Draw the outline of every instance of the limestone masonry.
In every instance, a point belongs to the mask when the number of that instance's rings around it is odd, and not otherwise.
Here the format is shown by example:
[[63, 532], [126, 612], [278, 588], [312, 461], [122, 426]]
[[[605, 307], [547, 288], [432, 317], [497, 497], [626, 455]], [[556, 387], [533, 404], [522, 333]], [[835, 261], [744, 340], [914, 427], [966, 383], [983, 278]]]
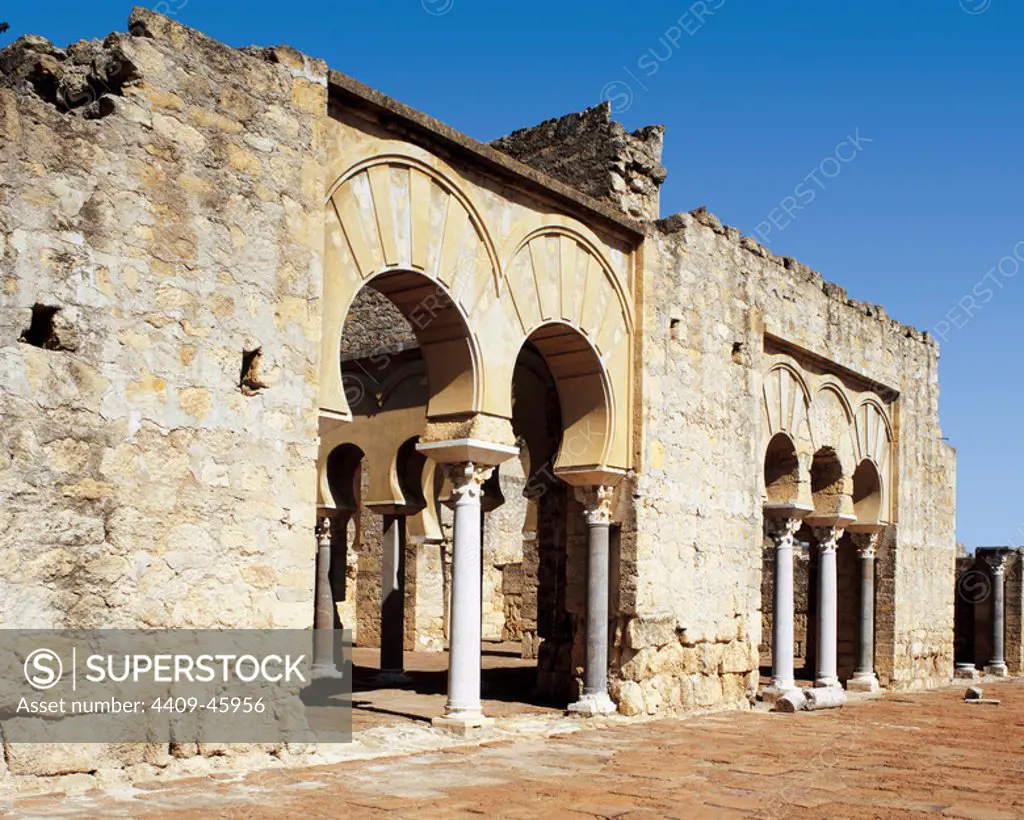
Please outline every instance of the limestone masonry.
[[[0, 620], [3, 628], [225, 627], [352, 628], [358, 645], [381, 647], [381, 680], [401, 681], [402, 650], [449, 651], [449, 705], [434, 724], [458, 732], [487, 725], [479, 703], [481, 643], [513, 641], [537, 667], [535, 692], [580, 714], [656, 715], [782, 699], [804, 685], [837, 689], [920, 688], [948, 682], [954, 674], [955, 455], [938, 428], [938, 344], [790, 258], [780, 258], [702, 209], [660, 218], [662, 127], [625, 132], [606, 104], [481, 144], [287, 47], [234, 49], [141, 8], [122, 33], [60, 49], [39, 37], [23, 37], [0, 52]], [[61, 775], [99, 768], [71, 752], [25, 757], [8, 745], [0, 775]], [[102, 751], [105, 766], [126, 767], [202, 750]], [[1010, 665], [1020, 672], [1020, 560], [1012, 570]]]

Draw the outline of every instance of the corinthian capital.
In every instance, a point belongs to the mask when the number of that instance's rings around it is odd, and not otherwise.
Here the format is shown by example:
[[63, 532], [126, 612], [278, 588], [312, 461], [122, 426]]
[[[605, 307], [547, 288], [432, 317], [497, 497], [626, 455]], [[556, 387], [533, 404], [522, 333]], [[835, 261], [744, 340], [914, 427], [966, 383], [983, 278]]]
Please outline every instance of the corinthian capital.
[[611, 506], [614, 488], [606, 485], [599, 485], [592, 487], [575, 487], [575, 498], [584, 505], [584, 516], [588, 526], [607, 525], [611, 523]]
[[812, 532], [821, 553], [833, 553], [836, 551], [838, 542], [844, 532], [844, 528], [839, 526], [817, 526], [812, 528]]
[[875, 559], [877, 552], [877, 546], [879, 539], [880, 532], [852, 533], [851, 538], [860, 558], [864, 559], [866, 558]]
[[315, 532], [318, 547], [331, 547], [331, 519], [327, 516], [318, 516], [316, 521]]
[[764, 522], [766, 535], [774, 542], [777, 549], [786, 548], [793, 548], [794, 538], [802, 523], [801, 519], [792, 517], [777, 518], [773, 517], [767, 517]]
[[983, 556], [991, 569], [993, 575], [1003, 575], [1005, 571], [1008, 555], [1006, 552], [995, 552], [993, 553], [985, 553]]
[[482, 465], [474, 462], [443, 463], [441, 467], [445, 476], [452, 483], [451, 504], [457, 504], [463, 500], [479, 500], [481, 492], [481, 486], [492, 474], [494, 467]]

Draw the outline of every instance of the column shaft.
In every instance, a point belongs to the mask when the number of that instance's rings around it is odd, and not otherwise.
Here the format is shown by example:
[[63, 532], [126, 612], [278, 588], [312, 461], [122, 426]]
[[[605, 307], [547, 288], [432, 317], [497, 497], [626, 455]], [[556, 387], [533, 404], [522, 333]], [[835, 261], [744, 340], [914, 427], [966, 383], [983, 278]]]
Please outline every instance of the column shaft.
[[1007, 558], [1005, 553], [985, 554], [985, 558], [992, 570], [992, 594], [993, 604], [992, 609], [991, 658], [984, 671], [987, 675], [1000, 676], [1005, 676], [1009, 673], [1005, 661], [1005, 569]]
[[404, 563], [405, 541], [405, 515], [383, 515], [381, 607], [381, 641], [380, 664], [383, 673], [401, 673], [404, 669]]
[[316, 526], [317, 549], [316, 562], [314, 627], [313, 675], [317, 677], [331, 676], [336, 673], [334, 654], [334, 629], [335, 607], [331, 583], [331, 563], [332, 541], [331, 537], [332, 523], [329, 517], [319, 517]]
[[874, 669], [874, 649], [875, 563], [878, 532], [857, 533], [852, 536], [854, 544], [857, 548], [861, 574], [859, 628], [858, 661], [853, 677], [847, 683], [847, 689], [857, 691], [878, 691], [879, 685]]
[[794, 537], [801, 525], [801, 519], [793, 517], [766, 517], [764, 522], [766, 535], [774, 544], [774, 565], [772, 615], [772, 682], [764, 691], [762, 697], [767, 702], [777, 702], [796, 691], [794, 676], [794, 581], [793, 558]]
[[453, 483], [454, 508], [448, 694], [446, 717], [462, 718], [482, 723], [480, 693], [481, 663], [481, 518], [480, 485], [492, 471], [470, 464], [445, 466]]
[[819, 548], [817, 619], [817, 658], [815, 686], [839, 686], [837, 671], [837, 611], [838, 607], [837, 592], [837, 543], [844, 530], [834, 527], [815, 527], [814, 532]]
[[780, 691], [784, 691], [794, 688], [794, 580], [793, 557], [793, 534], [789, 533], [784, 536], [775, 538], [773, 613], [773, 640], [772, 649], [773, 671], [772, 685]]
[[611, 486], [601, 485], [576, 489], [577, 500], [584, 504], [584, 517], [587, 524], [588, 540], [587, 590], [585, 663], [582, 696], [569, 707], [569, 713], [589, 716], [615, 713], [617, 708], [608, 693], [609, 623], [609, 543], [612, 499], [614, 491]]
[[610, 526], [608, 522], [588, 523], [588, 580], [586, 662], [583, 695], [607, 695], [608, 679], [608, 608], [609, 586], [609, 536]]
[[995, 582], [993, 586], [992, 650], [992, 657], [989, 665], [997, 665], [1005, 663], [1004, 651], [1005, 591], [1004, 577], [1002, 573], [995, 576]]
[[860, 556], [861, 574], [860, 619], [858, 667], [854, 673], [858, 676], [866, 676], [874, 674], [874, 581], [875, 559], [873, 552], [862, 552]]

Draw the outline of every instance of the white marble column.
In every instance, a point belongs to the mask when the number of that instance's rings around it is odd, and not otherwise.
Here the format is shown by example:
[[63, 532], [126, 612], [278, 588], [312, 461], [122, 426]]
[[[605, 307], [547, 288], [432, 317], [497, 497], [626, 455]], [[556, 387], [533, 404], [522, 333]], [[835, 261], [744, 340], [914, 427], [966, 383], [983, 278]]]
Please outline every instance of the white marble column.
[[334, 655], [334, 630], [335, 606], [331, 582], [332, 524], [331, 518], [327, 516], [318, 516], [315, 531], [317, 545], [316, 568], [313, 661], [311, 672], [314, 678], [326, 678], [339, 676]]
[[482, 594], [481, 563], [481, 488], [496, 466], [519, 454], [518, 447], [472, 438], [419, 442], [415, 448], [439, 465], [452, 486], [450, 505], [454, 510], [450, 603], [448, 699], [444, 715], [433, 719], [433, 726], [461, 734], [471, 734], [492, 722], [483, 716], [480, 698]]
[[1009, 674], [1005, 659], [1005, 569], [1008, 555], [1004, 552], [984, 553], [984, 558], [991, 568], [992, 576], [992, 613], [991, 656], [989, 661], [984, 668], [984, 674], [1003, 678]]
[[796, 689], [794, 677], [794, 591], [793, 558], [794, 537], [801, 525], [801, 519], [793, 517], [766, 518], [765, 527], [767, 537], [773, 541], [775, 550], [774, 563], [772, 633], [772, 650], [773, 672], [771, 684], [764, 690], [763, 697], [766, 702], [777, 701]]
[[876, 549], [879, 536], [878, 532], [853, 533], [852, 538], [857, 551], [861, 570], [859, 647], [858, 662], [854, 675], [846, 684], [846, 688], [851, 691], [878, 691], [879, 684], [874, 668], [874, 647], [875, 567]]
[[837, 625], [838, 603], [837, 568], [837, 544], [844, 531], [842, 527], [834, 526], [814, 526], [813, 532], [817, 545], [819, 557], [818, 567], [817, 634], [816, 669], [815, 687], [840, 687], [837, 672]]
[[481, 662], [481, 485], [491, 474], [493, 467], [469, 462], [441, 465], [452, 486], [452, 500], [454, 508], [452, 574], [451, 586], [448, 697], [444, 716], [433, 720], [434, 725], [456, 731], [465, 731], [487, 725], [491, 721], [483, 716], [480, 696]]
[[602, 485], [590, 488], [576, 488], [576, 497], [583, 505], [588, 532], [587, 604], [587, 619], [586, 648], [583, 691], [579, 700], [567, 707], [570, 713], [588, 716], [614, 713], [618, 709], [608, 694], [609, 612], [609, 535], [611, 519], [611, 504], [614, 491], [612, 487]]

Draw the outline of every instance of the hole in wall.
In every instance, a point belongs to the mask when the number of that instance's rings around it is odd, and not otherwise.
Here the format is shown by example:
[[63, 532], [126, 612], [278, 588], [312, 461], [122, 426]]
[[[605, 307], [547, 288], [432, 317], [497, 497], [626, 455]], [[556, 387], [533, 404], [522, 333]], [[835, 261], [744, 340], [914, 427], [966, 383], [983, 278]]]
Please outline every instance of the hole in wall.
[[251, 348], [243, 348], [239, 385], [243, 395], [252, 396], [268, 386], [260, 377], [260, 368], [262, 356], [262, 346], [256, 346]]
[[677, 341], [679, 340], [680, 334], [681, 318], [671, 318], [669, 327], [670, 333], [670, 338]]
[[58, 333], [56, 320], [61, 308], [36, 303], [33, 307], [29, 327], [22, 332], [19, 340], [23, 343], [46, 350], [70, 350], [74, 348], [63, 343]]

